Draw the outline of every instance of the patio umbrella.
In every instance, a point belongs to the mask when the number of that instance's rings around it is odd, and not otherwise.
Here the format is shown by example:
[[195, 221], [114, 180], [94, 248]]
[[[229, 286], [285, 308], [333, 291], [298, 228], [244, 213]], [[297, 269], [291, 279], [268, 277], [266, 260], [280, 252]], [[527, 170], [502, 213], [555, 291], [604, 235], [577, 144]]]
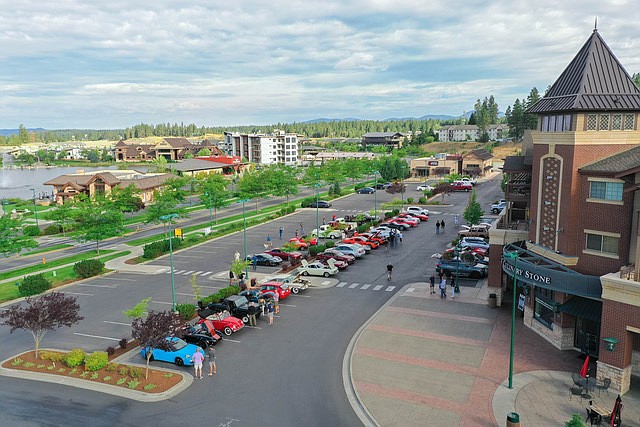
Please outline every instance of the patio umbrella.
[[580, 371], [580, 375], [584, 378], [586, 378], [588, 374], [589, 366], [589, 361], [590, 357], [588, 354], [587, 356]]
[[623, 408], [620, 395], [618, 395], [614, 404], [614, 407], [611, 416], [610, 426], [615, 427], [617, 427], [621, 425], [621, 412]]

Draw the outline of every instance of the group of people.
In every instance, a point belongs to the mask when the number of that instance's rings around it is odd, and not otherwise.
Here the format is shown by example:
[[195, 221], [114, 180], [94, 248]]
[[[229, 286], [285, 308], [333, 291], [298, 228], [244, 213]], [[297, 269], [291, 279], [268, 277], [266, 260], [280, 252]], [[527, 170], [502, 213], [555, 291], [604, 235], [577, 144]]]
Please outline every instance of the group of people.
[[445, 221], [443, 220], [438, 220], [436, 223], [436, 234], [439, 234], [441, 229], [443, 233], [445, 229]]
[[215, 350], [213, 346], [209, 346], [206, 351], [206, 354], [203, 354], [201, 347], [197, 347], [196, 352], [192, 355], [192, 359], [194, 366], [194, 373], [195, 379], [203, 379], [203, 365], [205, 358], [208, 360], [209, 367], [209, 371], [208, 375], [211, 376], [217, 373], [216, 359]]
[[[447, 295], [446, 294], [447, 278], [441, 272], [438, 273], [439, 281], [438, 287], [440, 291], [440, 298], [446, 299]], [[435, 273], [432, 273], [430, 277], [430, 294], [436, 294], [435, 287], [436, 282], [436, 278]], [[450, 285], [451, 291], [451, 298], [455, 298], [455, 287], [452, 282]]]

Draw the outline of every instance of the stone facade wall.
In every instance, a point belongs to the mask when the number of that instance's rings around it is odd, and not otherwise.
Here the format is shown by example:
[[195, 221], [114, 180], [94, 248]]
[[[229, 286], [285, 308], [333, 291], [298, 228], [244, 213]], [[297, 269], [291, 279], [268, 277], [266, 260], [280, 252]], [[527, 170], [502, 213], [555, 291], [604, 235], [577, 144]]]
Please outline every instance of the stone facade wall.
[[607, 364], [598, 359], [597, 364], [597, 374], [596, 378], [598, 383], [602, 383], [605, 378], [610, 378], [611, 380], [610, 391], [620, 394], [623, 394], [629, 390], [631, 378], [631, 366], [621, 369]]

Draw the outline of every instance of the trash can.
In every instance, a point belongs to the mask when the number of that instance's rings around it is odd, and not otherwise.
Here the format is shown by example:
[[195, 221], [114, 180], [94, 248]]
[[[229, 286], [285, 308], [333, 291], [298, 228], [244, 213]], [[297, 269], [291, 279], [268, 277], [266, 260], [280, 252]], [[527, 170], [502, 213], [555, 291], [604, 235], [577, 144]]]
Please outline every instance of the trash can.
[[507, 418], [506, 427], [519, 427], [520, 425], [519, 414], [514, 412], [511, 412], [507, 414]]
[[489, 294], [488, 301], [488, 303], [489, 307], [494, 308], [498, 307], [497, 306], [497, 295], [493, 293], [491, 294]]

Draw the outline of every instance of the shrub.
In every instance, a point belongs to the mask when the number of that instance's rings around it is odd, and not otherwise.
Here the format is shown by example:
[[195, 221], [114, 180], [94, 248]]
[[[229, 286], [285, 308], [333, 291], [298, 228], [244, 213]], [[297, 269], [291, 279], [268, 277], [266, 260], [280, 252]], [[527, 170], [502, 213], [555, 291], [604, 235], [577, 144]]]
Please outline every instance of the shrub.
[[123, 338], [119, 341], [119, 345], [121, 349], [126, 349], [127, 347], [128, 342], [127, 338]]
[[32, 362], [26, 362], [22, 365], [26, 368], [29, 368], [35, 366], [36, 366], [36, 364]]
[[46, 227], [45, 227], [42, 233], [45, 235], [51, 235], [58, 234], [62, 232], [62, 227], [58, 225], [50, 225]]
[[309, 247], [309, 254], [310, 256], [314, 256], [321, 252], [322, 252], [326, 249], [326, 245], [322, 244], [323, 245], [314, 245]]
[[307, 197], [301, 200], [300, 206], [303, 208], [308, 207], [313, 203], [315, 202], [315, 197]]
[[393, 212], [385, 212], [384, 215], [385, 219], [393, 218], [394, 214]]
[[135, 378], [139, 378], [143, 376], [145, 374], [144, 373], [143, 369], [135, 367], [130, 367], [129, 370], [129, 376], [135, 379]]
[[44, 364], [38, 364], [37, 367], [38, 369], [42, 369], [46, 368], [46, 365]]
[[116, 384], [121, 385], [125, 383], [126, 382], [126, 378], [121, 378], [117, 380]]
[[118, 369], [118, 364], [116, 363], [108, 363], [105, 368], [106, 371], [111, 372], [116, 371], [117, 367]]
[[19, 292], [21, 296], [30, 296], [39, 294], [51, 288], [51, 282], [45, 278], [43, 273], [38, 274], [25, 277], [19, 286]]
[[86, 278], [94, 276], [101, 274], [104, 270], [104, 263], [97, 259], [88, 259], [79, 262], [74, 265], [74, 270], [77, 275], [81, 278]]
[[156, 385], [152, 383], [151, 383], [149, 384], [148, 384], [143, 387], [145, 391], [147, 391], [151, 390], [156, 387]]
[[325, 242], [324, 245], [327, 248], [331, 248], [335, 246], [335, 242], [331, 240], [329, 240]]
[[176, 309], [182, 318], [182, 319], [186, 320], [190, 320], [195, 314], [196, 310], [196, 306], [192, 304], [176, 304]]
[[413, 197], [409, 197], [408, 199], [407, 197], [407, 203], [409, 204], [413, 204], [414, 200], [414, 198]]
[[38, 236], [42, 233], [41, 232], [39, 227], [35, 225], [24, 226], [23, 231], [24, 235], [29, 236]]
[[90, 377], [93, 381], [94, 380], [98, 379], [99, 375], [99, 373], [95, 372], [93, 372]]
[[125, 366], [120, 366], [118, 369], [118, 374], [122, 376], [128, 376], [129, 372], [129, 368]]
[[354, 190], [356, 191], [360, 189], [365, 187], [365, 184], [361, 183], [359, 183], [355, 185]]
[[107, 352], [97, 351], [92, 353], [85, 358], [85, 368], [90, 371], [96, 371], [105, 367], [108, 363], [108, 357]]
[[[143, 253], [142, 257], [146, 259], [152, 259], [169, 252], [169, 238], [161, 241], [155, 242], [148, 244], [143, 247]], [[175, 250], [182, 246], [182, 240], [177, 238], [173, 238], [171, 243], [173, 250]]]
[[134, 380], [127, 382], [127, 387], [130, 389], [134, 389], [141, 383], [138, 381]]
[[110, 381], [112, 377], [110, 376], [105, 376], [104, 378], [103, 376], [103, 381], [106, 382]]
[[69, 367], [73, 368], [81, 365], [85, 361], [86, 353], [81, 349], [73, 349], [64, 357], [64, 361]]
[[426, 204], [427, 202], [427, 201], [426, 197], [423, 196], [419, 198], [418, 201], [419, 204]]
[[40, 353], [40, 359], [43, 360], [48, 360], [54, 362], [60, 362], [64, 360], [65, 354], [61, 353], [45, 351], [41, 352]]
[[392, 210], [394, 216], [397, 216], [400, 212], [400, 210], [396, 208], [397, 209], [393, 209], [393, 212]]
[[110, 356], [114, 355], [116, 350], [114, 347], [110, 346], [106, 348], [106, 353]]
[[186, 236], [185, 239], [188, 244], [194, 244], [202, 240], [204, 236], [202, 234], [198, 233], [194, 233]]
[[172, 373], [164, 373], [163, 376], [167, 378], [170, 378], [174, 376], [174, 374]]

